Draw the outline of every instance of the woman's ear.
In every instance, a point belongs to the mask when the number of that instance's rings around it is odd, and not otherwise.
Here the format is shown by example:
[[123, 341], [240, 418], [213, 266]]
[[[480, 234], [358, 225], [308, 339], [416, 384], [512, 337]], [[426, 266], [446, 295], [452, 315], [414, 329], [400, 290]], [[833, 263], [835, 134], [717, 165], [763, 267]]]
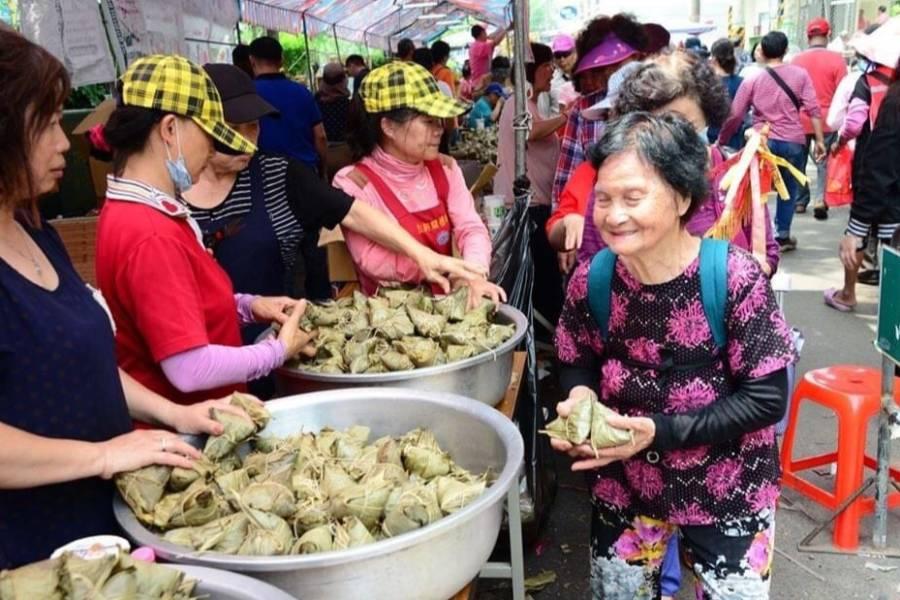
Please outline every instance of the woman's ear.
[[384, 136], [392, 141], [396, 140], [396, 124], [388, 118], [384, 117], [379, 120], [379, 126]]
[[176, 129], [177, 117], [173, 114], [167, 114], [160, 120], [159, 127], [160, 136], [167, 147], [177, 148], [178, 143]]

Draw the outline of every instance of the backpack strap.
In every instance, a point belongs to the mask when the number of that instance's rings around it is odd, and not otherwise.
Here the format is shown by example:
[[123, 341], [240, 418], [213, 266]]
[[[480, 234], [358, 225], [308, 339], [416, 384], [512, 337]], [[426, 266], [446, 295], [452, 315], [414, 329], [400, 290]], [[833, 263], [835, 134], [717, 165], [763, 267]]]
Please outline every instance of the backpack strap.
[[[724, 349], [727, 343], [726, 315], [727, 303], [727, 266], [729, 245], [728, 241], [705, 238], [701, 242], [699, 262], [699, 270], [701, 293], [701, 302], [712, 333], [714, 342], [718, 348]], [[590, 310], [600, 329], [603, 342], [607, 341], [609, 334], [609, 321], [611, 309], [612, 282], [618, 257], [608, 248], [596, 254], [592, 260], [588, 275], [588, 301]]]
[[606, 342], [609, 332], [610, 305], [612, 292], [611, 288], [617, 257], [609, 248], [605, 248], [596, 254], [591, 262], [588, 275], [588, 301], [591, 312], [600, 328], [602, 339]]
[[699, 263], [699, 271], [701, 291], [701, 300], [707, 320], [711, 329], [714, 341], [718, 348], [724, 349], [727, 343], [726, 314], [728, 292], [727, 287], [727, 266], [729, 245], [728, 241], [704, 238], [701, 243]]

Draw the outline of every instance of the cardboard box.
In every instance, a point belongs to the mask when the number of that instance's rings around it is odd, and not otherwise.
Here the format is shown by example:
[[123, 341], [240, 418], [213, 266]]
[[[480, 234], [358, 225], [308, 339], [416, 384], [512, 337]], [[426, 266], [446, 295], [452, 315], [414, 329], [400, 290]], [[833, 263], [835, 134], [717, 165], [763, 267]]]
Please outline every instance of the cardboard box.
[[326, 249], [329, 277], [332, 283], [354, 282], [358, 280], [354, 264], [345, 242], [339, 225], [333, 229], [324, 229], [320, 230], [319, 246]]

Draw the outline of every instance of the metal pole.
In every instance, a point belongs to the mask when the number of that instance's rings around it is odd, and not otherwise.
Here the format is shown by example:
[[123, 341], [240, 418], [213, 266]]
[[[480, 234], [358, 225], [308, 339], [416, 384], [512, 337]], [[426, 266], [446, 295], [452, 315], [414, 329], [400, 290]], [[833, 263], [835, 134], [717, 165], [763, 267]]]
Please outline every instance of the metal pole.
[[873, 532], [873, 547], [881, 549], [886, 548], [887, 540], [888, 498], [890, 459], [891, 425], [891, 413], [893, 406], [894, 373], [895, 365], [886, 355], [882, 360], [882, 408], [879, 417], [876, 482], [876, 499], [875, 520]]
[[309, 80], [309, 88], [314, 90], [316, 86], [315, 75], [312, 68], [312, 51], [308, 34], [306, 15], [304, 11], [302, 14], [303, 34], [306, 47], [307, 61], [307, 68]]
[[[525, 63], [527, 53], [526, 46], [528, 42], [526, 38], [527, 0], [514, 0], [514, 33], [515, 37], [514, 44], [515, 100], [515, 110], [517, 116], [524, 115], [527, 111], [525, 87], [526, 80]], [[526, 159], [528, 131], [522, 127], [515, 130], [515, 175], [517, 179], [526, 176]]]
[[333, 24], [332, 27], [333, 37], [335, 44], [336, 51], [339, 63], [343, 63], [340, 52], [339, 40], [336, 31], [336, 24]]
[[695, 23], [699, 23], [701, 10], [700, 9], [701, 4], [700, 0], [691, 0], [691, 4], [690, 11], [689, 21]]

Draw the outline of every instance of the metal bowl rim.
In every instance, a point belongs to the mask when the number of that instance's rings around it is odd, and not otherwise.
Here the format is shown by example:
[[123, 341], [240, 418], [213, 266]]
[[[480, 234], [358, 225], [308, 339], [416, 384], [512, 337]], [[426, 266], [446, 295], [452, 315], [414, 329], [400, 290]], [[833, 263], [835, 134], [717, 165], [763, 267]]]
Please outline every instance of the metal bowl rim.
[[300, 556], [269, 556], [263, 557], [241, 556], [218, 553], [199, 553], [165, 541], [140, 523], [118, 493], [114, 495], [113, 506], [115, 517], [127, 536], [142, 545], [147, 545], [158, 551], [164, 559], [241, 572], [273, 572], [330, 567], [371, 559], [401, 551], [439, 537], [449, 530], [463, 526], [503, 499], [512, 485], [518, 485], [516, 481], [524, 456], [524, 443], [516, 425], [499, 411], [478, 401], [454, 394], [439, 392], [416, 391], [405, 388], [376, 387], [344, 389], [303, 394], [276, 399], [267, 403], [273, 413], [289, 410], [292, 405], [316, 403], [320, 404], [337, 403], [363, 396], [371, 400], [395, 400], [399, 398], [410, 399], [455, 410], [492, 426], [505, 448], [507, 459], [503, 469], [494, 482], [476, 501], [461, 510], [419, 530], [352, 549]]
[[466, 369], [494, 360], [511, 352], [521, 341], [527, 332], [528, 326], [525, 315], [513, 306], [504, 304], [499, 307], [498, 313], [509, 319], [516, 327], [516, 331], [512, 337], [495, 349], [464, 360], [438, 366], [398, 372], [374, 374], [329, 374], [312, 372], [290, 367], [281, 367], [275, 371], [280, 376], [315, 382], [361, 386], [369, 384], [377, 385], [430, 377]]

